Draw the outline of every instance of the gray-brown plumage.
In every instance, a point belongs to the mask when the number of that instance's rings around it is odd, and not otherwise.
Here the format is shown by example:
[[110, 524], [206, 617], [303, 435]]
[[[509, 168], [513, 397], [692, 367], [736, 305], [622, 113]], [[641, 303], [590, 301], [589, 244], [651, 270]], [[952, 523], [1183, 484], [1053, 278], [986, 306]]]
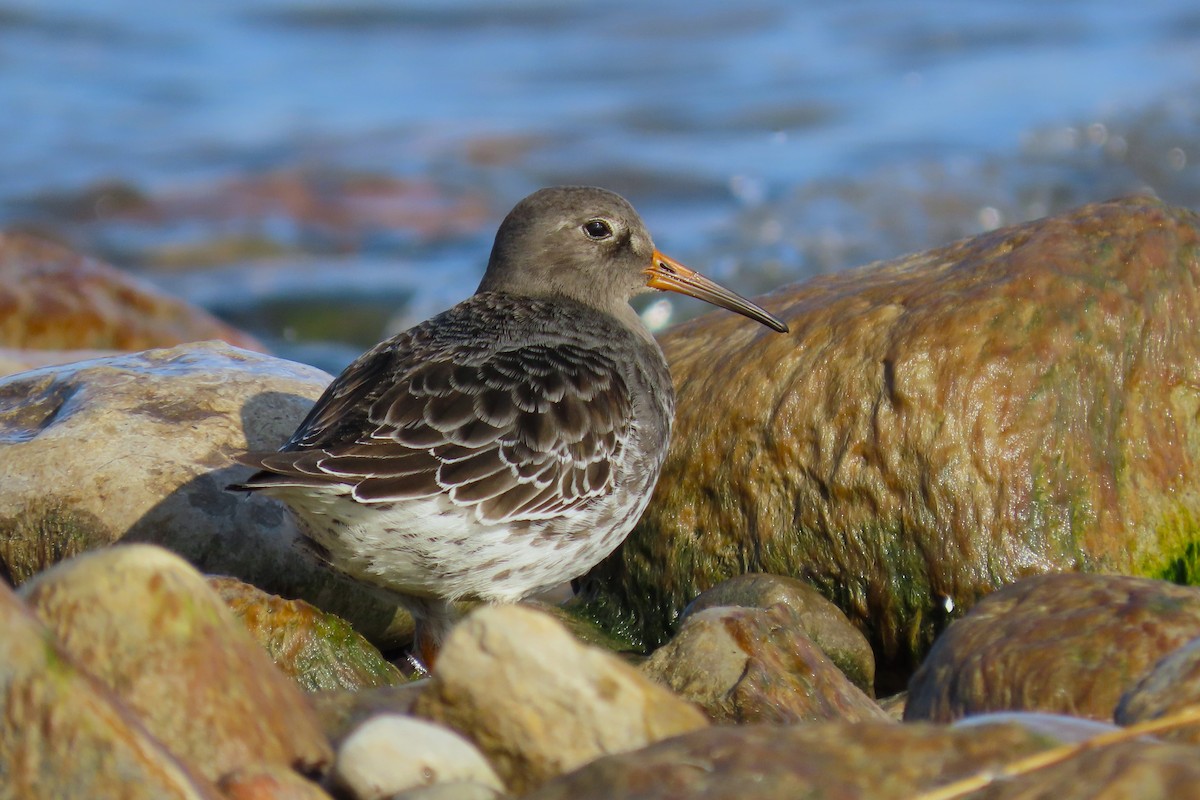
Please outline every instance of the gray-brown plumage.
[[232, 489], [263, 490], [290, 506], [323, 556], [335, 568], [390, 593], [412, 611], [418, 626], [418, 649], [428, 664], [452, 621], [452, 600], [514, 601], [582, 574], [620, 544], [645, 508], [666, 452], [675, 398], [662, 352], [627, 302], [632, 295], [654, 288], [685, 293], [734, 310], [782, 332], [786, 326], [753, 304], [658, 253], [636, 212], [622, 197], [597, 188], [561, 187], [541, 190], [519, 203], [501, 224], [485, 275], [475, 295], [449, 310], [378, 345], [351, 364], [328, 388], [292, 437], [278, 452], [248, 455], [238, 460], [260, 470]]

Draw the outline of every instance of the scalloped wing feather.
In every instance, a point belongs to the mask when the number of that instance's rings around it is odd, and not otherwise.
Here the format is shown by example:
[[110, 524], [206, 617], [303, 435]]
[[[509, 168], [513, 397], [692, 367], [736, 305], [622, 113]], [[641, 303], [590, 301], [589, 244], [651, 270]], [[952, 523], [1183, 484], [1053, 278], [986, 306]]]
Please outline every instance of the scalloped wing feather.
[[[256, 482], [260, 485], [342, 485], [360, 503], [388, 503], [445, 493], [457, 505], [471, 510], [481, 522], [503, 522], [552, 518], [610, 493], [632, 429], [632, 400], [612, 360], [576, 345], [558, 343], [515, 347], [490, 354], [482, 363], [457, 363], [444, 352], [441, 360], [423, 362], [371, 398], [362, 388], [381, 379], [382, 365], [331, 389], [329, 400], [316, 407], [285, 450], [249, 462], [276, 475]], [[359, 431], [369, 431], [341, 445], [333, 434], [345, 430], [346, 404], [363, 402], [365, 396], [370, 400]]]

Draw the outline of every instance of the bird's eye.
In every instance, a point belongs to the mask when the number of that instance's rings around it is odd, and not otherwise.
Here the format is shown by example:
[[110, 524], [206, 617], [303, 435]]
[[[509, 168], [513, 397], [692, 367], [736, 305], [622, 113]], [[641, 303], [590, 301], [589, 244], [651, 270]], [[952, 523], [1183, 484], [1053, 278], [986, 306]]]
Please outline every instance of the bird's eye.
[[583, 230], [588, 237], [594, 240], [601, 240], [609, 238], [613, 235], [612, 229], [608, 223], [602, 220], [591, 220], [583, 225]]

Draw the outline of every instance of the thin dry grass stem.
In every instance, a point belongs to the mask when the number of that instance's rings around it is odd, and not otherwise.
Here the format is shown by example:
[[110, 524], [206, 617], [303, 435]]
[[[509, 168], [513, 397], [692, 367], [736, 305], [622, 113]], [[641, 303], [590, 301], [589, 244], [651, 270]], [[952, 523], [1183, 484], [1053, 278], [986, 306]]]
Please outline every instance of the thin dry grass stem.
[[1175, 713], [1100, 735], [1082, 742], [1057, 747], [1036, 753], [1001, 767], [986, 770], [915, 796], [914, 800], [956, 800], [1000, 780], [1019, 776], [1060, 763], [1089, 750], [1096, 749], [1200, 722], [1200, 704], [1188, 706]]

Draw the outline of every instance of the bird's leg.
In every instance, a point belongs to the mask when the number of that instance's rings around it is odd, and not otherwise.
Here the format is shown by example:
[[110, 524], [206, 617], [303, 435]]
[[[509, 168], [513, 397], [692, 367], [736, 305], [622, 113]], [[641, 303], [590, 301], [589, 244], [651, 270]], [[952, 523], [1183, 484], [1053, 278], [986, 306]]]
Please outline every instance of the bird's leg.
[[408, 656], [408, 661], [421, 676], [429, 675], [434, 666], [443, 643], [453, 626], [461, 617], [452, 603], [439, 599], [406, 597], [404, 603], [414, 620], [414, 637], [413, 650]]

